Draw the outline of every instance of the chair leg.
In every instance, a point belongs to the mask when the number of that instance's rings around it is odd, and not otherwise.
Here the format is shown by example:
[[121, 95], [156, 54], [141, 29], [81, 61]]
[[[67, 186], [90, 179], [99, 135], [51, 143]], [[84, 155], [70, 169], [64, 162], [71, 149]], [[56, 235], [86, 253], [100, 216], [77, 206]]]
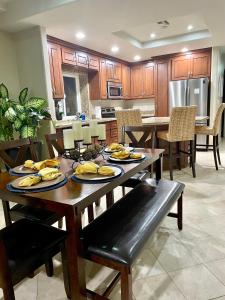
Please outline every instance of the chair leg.
[[93, 221], [94, 219], [94, 211], [92, 203], [91, 205], [89, 205], [87, 209], [88, 209], [88, 219], [89, 223]]
[[180, 150], [180, 142], [176, 142], [176, 154], [179, 155], [176, 159], [177, 165], [177, 167], [180, 171], [181, 169], [181, 165]]
[[58, 228], [62, 229], [63, 225], [63, 218], [61, 218], [58, 222]]
[[4, 300], [15, 300], [15, 296], [13, 286], [12, 284], [7, 284], [7, 287], [4, 287], [3, 290]]
[[177, 225], [179, 230], [182, 230], [183, 226], [183, 192], [180, 196], [180, 197], [177, 202], [177, 212], [178, 216], [177, 221]]
[[194, 163], [196, 163], [196, 153], [197, 149], [196, 151], [197, 147], [197, 136], [195, 133], [194, 138]]
[[218, 170], [217, 156], [216, 149], [216, 136], [213, 136], [213, 151], [214, 159], [216, 170]]
[[169, 144], [169, 164], [170, 176], [170, 180], [173, 180], [173, 156], [172, 151], [173, 151], [172, 147], [173, 145], [170, 141]]
[[216, 138], [216, 142], [217, 156], [219, 165], [221, 165], [221, 162], [219, 148], [219, 138], [217, 134]]
[[125, 193], [125, 188], [126, 187], [122, 186], [122, 196], [125, 196], [126, 192]]
[[53, 265], [53, 261], [51, 257], [45, 264], [46, 273], [48, 277], [52, 277], [54, 273]]
[[121, 269], [121, 300], [132, 300], [132, 275], [130, 267], [124, 267], [122, 271]]
[[194, 141], [191, 140], [190, 143], [190, 161], [192, 169], [193, 176], [195, 179], [196, 175], [195, 165], [195, 161], [194, 157], [195, 155], [194, 152], [195, 154], [194, 145]]

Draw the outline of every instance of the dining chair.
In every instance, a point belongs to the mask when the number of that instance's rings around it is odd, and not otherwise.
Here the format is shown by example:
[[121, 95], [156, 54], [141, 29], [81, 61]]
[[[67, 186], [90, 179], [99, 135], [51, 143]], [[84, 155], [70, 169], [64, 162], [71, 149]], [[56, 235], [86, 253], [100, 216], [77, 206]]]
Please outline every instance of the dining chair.
[[[219, 107], [218, 108], [212, 127], [204, 125], [199, 125], [195, 126], [195, 146], [196, 148], [197, 135], [200, 134], [198, 135], [212, 136], [213, 138], [213, 145], [208, 145], [208, 149], [211, 149], [212, 147], [214, 158], [214, 159], [216, 170], [218, 170], [218, 163], [220, 164], [221, 165], [220, 153], [219, 148], [219, 131], [220, 133], [222, 115], [225, 108], [225, 103], [221, 103]], [[218, 162], [217, 163], [217, 158], [218, 160]]]
[[[170, 118], [169, 127], [168, 131], [161, 131], [157, 132], [157, 138], [166, 141], [169, 145], [169, 161], [170, 179], [173, 180], [173, 158], [175, 157], [178, 162], [179, 170], [181, 167], [180, 160], [181, 154], [189, 155], [190, 159], [190, 164], [192, 168], [193, 177], [196, 177], [195, 164], [195, 145], [194, 141], [195, 129], [195, 122], [197, 106], [183, 106], [181, 107], [173, 107]], [[189, 151], [181, 150], [180, 143], [183, 142], [190, 142]], [[173, 147], [176, 143], [176, 153], [173, 153]]]
[[[121, 133], [121, 138], [122, 138], [121, 142], [124, 144], [126, 140], [126, 137], [129, 137], [130, 142], [129, 145], [130, 146], [137, 148], [147, 148], [154, 149], [155, 145], [155, 137], [156, 127], [154, 126], [140, 125], [142, 126], [122, 126]], [[142, 181], [152, 176], [154, 170], [154, 166], [152, 163], [151, 168], [151, 170], [144, 170], [140, 172], [139, 172], [130, 178], [125, 182], [121, 184], [122, 188], [122, 193], [124, 197], [125, 194], [125, 188], [128, 187], [133, 188]]]
[[[122, 127], [125, 126], [140, 126], [142, 125], [142, 121], [141, 112], [139, 109], [127, 109], [123, 110], [116, 110], [115, 112], [115, 116], [117, 120], [118, 138], [119, 143], [122, 139]], [[127, 136], [125, 136], [125, 138], [124, 143], [129, 144], [131, 141], [129, 137]], [[139, 133], [135, 133], [136, 138], [140, 137], [140, 135]]]
[[67, 262], [65, 250], [65, 241], [67, 234], [66, 232], [56, 228], [26, 219], [22, 219], [0, 230], [0, 287], [3, 290], [4, 300], [15, 300], [14, 285], [20, 282], [27, 277], [33, 277], [36, 270], [51, 259], [61, 251], [62, 259], [65, 291], [69, 297], [70, 294], [68, 280]]
[[[56, 214], [52, 212], [48, 211], [44, 209], [35, 208], [28, 205], [17, 204], [10, 207], [9, 203], [5, 201], [2, 201], [4, 215], [6, 226], [12, 224], [12, 221], [16, 221], [20, 219], [24, 218], [50, 225], [58, 221], [58, 227], [62, 229], [62, 218]], [[14, 140], [0, 143], [0, 157], [9, 169], [17, 166], [22, 165], [29, 155], [29, 156], [33, 161], [37, 161], [37, 153], [33, 139], [26, 139]]]

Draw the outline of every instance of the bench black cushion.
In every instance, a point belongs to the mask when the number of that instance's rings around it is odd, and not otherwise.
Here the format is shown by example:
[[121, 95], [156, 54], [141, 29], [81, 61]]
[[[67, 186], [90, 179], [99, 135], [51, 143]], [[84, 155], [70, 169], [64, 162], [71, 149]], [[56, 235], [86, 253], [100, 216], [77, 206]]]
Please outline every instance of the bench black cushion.
[[148, 239], [154, 232], [158, 226], [170, 210], [173, 205], [180, 196], [184, 188], [184, 184], [166, 180], [161, 180], [157, 182], [152, 179], [148, 179], [142, 182], [117, 202], [109, 209], [83, 229], [81, 236], [84, 246], [86, 257], [89, 258], [94, 255], [120, 263], [120, 264], [131, 265]]
[[137, 185], [141, 183], [141, 181], [145, 180], [146, 179], [150, 178], [150, 174], [151, 175], [149, 171], [145, 170], [141, 171], [137, 173], [133, 176], [123, 183], [122, 182], [121, 186], [134, 188]]

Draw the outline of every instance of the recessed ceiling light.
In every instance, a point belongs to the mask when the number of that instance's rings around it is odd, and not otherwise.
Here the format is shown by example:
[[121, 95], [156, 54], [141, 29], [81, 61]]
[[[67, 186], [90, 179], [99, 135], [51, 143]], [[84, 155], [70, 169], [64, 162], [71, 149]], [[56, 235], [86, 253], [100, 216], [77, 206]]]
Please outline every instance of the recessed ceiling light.
[[182, 48], [181, 52], [182, 51], [183, 52], [187, 52], [188, 50], [186, 47]]
[[188, 25], [187, 30], [191, 31], [193, 29], [193, 25]]
[[150, 36], [151, 38], [155, 38], [156, 36], [156, 34], [155, 33], [151, 33]]
[[85, 34], [82, 32], [77, 32], [76, 34], [76, 38], [79, 39], [84, 39], [85, 38]]
[[135, 61], [138, 61], [142, 58], [138, 55], [135, 55], [134, 58]]
[[117, 46], [113, 46], [111, 49], [112, 53], [113, 51], [114, 53], [119, 51], [119, 47]]

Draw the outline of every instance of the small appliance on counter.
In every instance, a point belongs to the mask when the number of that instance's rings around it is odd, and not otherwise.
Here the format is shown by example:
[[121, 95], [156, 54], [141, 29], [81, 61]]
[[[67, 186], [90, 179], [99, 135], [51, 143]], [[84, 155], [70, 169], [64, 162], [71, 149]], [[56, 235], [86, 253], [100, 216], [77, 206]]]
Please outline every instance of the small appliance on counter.
[[110, 99], [114, 100], [121, 99], [122, 99], [123, 94], [122, 93], [122, 83], [108, 81], [107, 84], [107, 98]]
[[101, 114], [102, 118], [115, 118], [115, 108], [113, 107], [102, 107], [101, 110]]

